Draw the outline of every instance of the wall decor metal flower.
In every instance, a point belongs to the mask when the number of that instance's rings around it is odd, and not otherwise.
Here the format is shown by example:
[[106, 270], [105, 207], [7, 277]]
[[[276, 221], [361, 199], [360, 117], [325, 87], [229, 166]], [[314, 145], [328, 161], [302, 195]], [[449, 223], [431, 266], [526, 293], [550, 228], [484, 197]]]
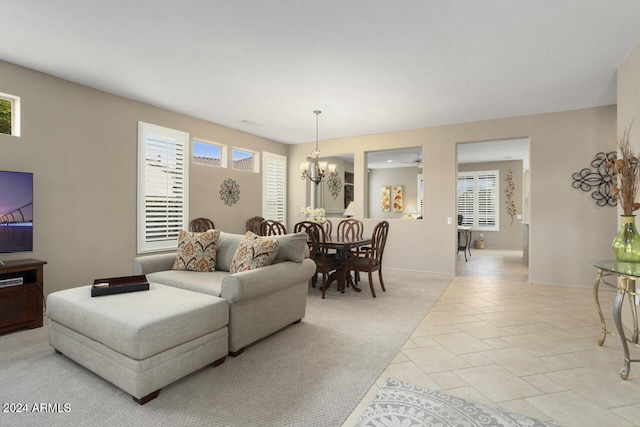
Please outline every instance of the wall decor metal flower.
[[611, 193], [615, 185], [616, 176], [612, 171], [610, 165], [616, 162], [617, 156], [617, 151], [606, 152], [598, 152], [590, 164], [593, 169], [585, 168], [572, 174], [573, 183], [571, 187], [587, 192], [591, 192], [591, 196], [599, 207], [608, 206], [617, 207], [617, 198]]
[[223, 200], [226, 205], [231, 206], [238, 202], [240, 193], [239, 186], [234, 179], [229, 178], [223, 182], [220, 186], [220, 190], [219, 192], [221, 200]]
[[333, 199], [337, 199], [341, 191], [343, 185], [339, 175], [336, 173], [331, 173], [327, 181], [327, 184]]
[[513, 224], [514, 217], [516, 214], [516, 207], [513, 198], [515, 191], [515, 186], [513, 180], [513, 170], [509, 169], [505, 180], [507, 184], [506, 189], [505, 187], [506, 198], [505, 202], [507, 206], [507, 211], [511, 218], [511, 224]]

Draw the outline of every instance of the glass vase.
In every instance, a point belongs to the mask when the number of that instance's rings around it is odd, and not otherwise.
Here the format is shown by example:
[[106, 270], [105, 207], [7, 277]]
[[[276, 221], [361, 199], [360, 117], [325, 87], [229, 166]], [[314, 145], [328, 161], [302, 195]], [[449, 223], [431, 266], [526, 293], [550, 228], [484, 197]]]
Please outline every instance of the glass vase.
[[621, 229], [613, 241], [612, 249], [617, 262], [640, 262], [640, 235], [639, 235], [635, 225], [635, 215], [621, 215]]

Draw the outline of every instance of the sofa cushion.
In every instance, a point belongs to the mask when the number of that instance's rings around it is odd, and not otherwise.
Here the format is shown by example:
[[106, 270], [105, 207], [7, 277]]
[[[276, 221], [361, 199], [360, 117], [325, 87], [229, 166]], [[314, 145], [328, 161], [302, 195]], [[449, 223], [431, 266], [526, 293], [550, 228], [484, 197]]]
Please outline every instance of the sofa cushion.
[[230, 274], [228, 271], [222, 271], [218, 270], [206, 273], [180, 270], [166, 270], [146, 274], [148, 281], [163, 284], [182, 289], [220, 297], [223, 279]]
[[303, 232], [299, 233], [293, 233], [281, 235], [275, 235], [261, 238], [266, 238], [276, 240], [279, 245], [277, 253], [273, 263], [276, 263], [284, 261], [292, 261], [300, 263], [305, 258], [309, 256], [309, 249], [307, 245], [307, 237], [306, 233]]
[[142, 360], [225, 327], [229, 321], [229, 305], [224, 299], [181, 290], [152, 282], [148, 291], [117, 294], [93, 298], [90, 295], [90, 286], [84, 286], [51, 293], [47, 300], [47, 314], [49, 318], [122, 354], [137, 360]]
[[185, 270], [203, 272], [215, 271], [216, 263], [216, 256], [217, 252], [216, 248], [220, 235], [220, 230], [209, 230], [205, 232], [190, 232], [182, 229], [179, 234], [178, 246], [176, 259], [172, 269], [175, 270]]
[[216, 265], [216, 270], [221, 271], [229, 271], [230, 266], [235, 254], [236, 250], [243, 238], [243, 235], [239, 234], [228, 233], [221, 231], [217, 246]]
[[232, 274], [238, 272], [256, 269], [271, 264], [278, 252], [278, 241], [271, 239], [261, 238], [251, 231], [248, 231], [239, 245], [230, 266], [229, 270]]

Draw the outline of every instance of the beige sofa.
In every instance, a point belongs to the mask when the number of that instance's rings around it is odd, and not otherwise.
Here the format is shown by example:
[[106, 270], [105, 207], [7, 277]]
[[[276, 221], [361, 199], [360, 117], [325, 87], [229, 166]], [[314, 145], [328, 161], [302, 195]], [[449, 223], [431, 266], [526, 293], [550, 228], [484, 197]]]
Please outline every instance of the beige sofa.
[[133, 275], [145, 274], [150, 282], [174, 287], [224, 298], [229, 304], [229, 355], [236, 356], [241, 353], [246, 346], [291, 324], [299, 322], [305, 316], [308, 282], [316, 270], [315, 264], [308, 256], [308, 248], [306, 242], [306, 234], [302, 233], [267, 237], [278, 240], [278, 250], [275, 260], [269, 265], [257, 269], [230, 274], [229, 269], [236, 250], [244, 235], [221, 232], [217, 245], [216, 272], [202, 272], [175, 270], [171, 269], [176, 258], [175, 253], [148, 255], [135, 258], [132, 264]]

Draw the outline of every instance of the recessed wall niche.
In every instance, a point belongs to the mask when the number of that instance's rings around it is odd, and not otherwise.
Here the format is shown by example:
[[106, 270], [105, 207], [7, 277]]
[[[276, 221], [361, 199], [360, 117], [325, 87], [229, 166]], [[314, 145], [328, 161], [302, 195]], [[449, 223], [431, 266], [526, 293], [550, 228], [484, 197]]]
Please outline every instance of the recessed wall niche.
[[[410, 147], [399, 149], [366, 152], [366, 156], [368, 176], [368, 191], [365, 198], [366, 202], [365, 216], [369, 218], [404, 218], [408, 216], [402, 211], [394, 211], [392, 202], [389, 210], [385, 209], [383, 202], [383, 197], [387, 197], [387, 187], [392, 193], [394, 187], [402, 189], [402, 202], [404, 207], [413, 206], [418, 210], [418, 217], [422, 214], [421, 210], [423, 195], [421, 182], [423, 162], [423, 152], [422, 147]], [[391, 199], [395, 196], [390, 194]]]

